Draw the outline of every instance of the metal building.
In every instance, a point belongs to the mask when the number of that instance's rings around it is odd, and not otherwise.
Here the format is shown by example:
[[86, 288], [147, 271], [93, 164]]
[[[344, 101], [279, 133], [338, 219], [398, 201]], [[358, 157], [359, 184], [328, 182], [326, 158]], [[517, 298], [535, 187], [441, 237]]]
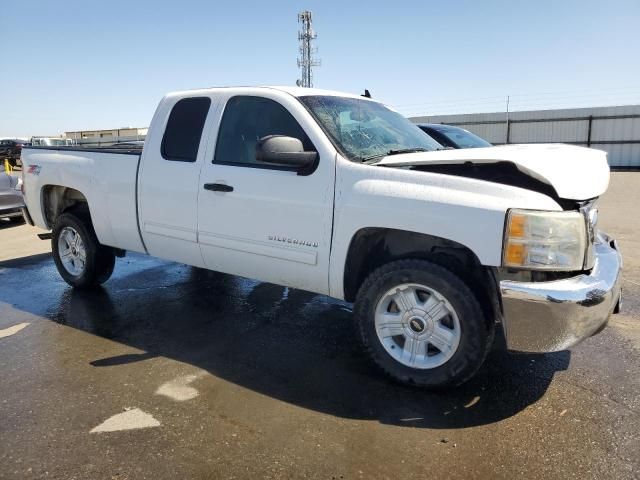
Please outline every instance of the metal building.
[[411, 117], [414, 123], [443, 123], [460, 126], [476, 134], [497, 145], [508, 143], [566, 143], [596, 148], [608, 152], [608, 159], [611, 167], [630, 168], [640, 168], [640, 105], [530, 111], [464, 114]]
[[146, 138], [148, 127], [136, 128], [138, 127], [122, 127], [117, 129], [95, 130], [71, 131], [65, 132], [65, 138], [73, 140], [77, 145], [94, 146], [108, 146], [118, 143], [134, 141], [140, 141]]

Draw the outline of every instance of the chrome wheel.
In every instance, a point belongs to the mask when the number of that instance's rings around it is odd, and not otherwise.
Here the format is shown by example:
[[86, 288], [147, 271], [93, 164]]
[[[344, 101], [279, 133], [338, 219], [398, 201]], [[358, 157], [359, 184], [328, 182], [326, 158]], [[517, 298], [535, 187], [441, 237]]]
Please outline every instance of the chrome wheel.
[[74, 276], [79, 276], [84, 272], [87, 258], [86, 248], [79, 233], [74, 228], [67, 226], [62, 229], [58, 238], [58, 251], [59, 257], [63, 266], [68, 273]]
[[380, 298], [375, 311], [375, 326], [378, 338], [389, 355], [402, 364], [411, 368], [424, 369], [434, 368], [447, 362], [455, 353], [460, 342], [461, 332], [459, 319], [453, 307], [445, 297], [433, 289], [419, 284], [403, 284], [389, 290]]

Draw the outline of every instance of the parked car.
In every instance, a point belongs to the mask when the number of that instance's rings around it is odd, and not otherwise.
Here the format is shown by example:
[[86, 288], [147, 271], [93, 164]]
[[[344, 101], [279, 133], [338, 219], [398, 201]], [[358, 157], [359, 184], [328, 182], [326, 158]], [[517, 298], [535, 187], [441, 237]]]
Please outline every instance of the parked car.
[[22, 165], [21, 158], [21, 154], [23, 146], [27, 143], [27, 141], [18, 139], [5, 139], [0, 141], [0, 163], [3, 164], [5, 159], [8, 159], [12, 167], [18, 166]]
[[145, 253], [173, 261], [302, 289], [355, 303], [354, 315], [361, 344], [374, 363], [395, 380], [432, 389], [458, 385], [475, 375], [491, 347], [497, 322], [503, 324], [508, 349], [530, 352], [561, 351], [600, 331], [619, 306], [621, 258], [614, 240], [598, 230], [596, 200], [608, 189], [609, 169], [604, 151], [565, 145], [518, 145], [447, 151], [400, 114], [369, 98], [308, 88], [209, 88], [171, 94], [162, 99], [154, 116], [142, 152], [30, 147], [23, 152], [25, 197], [31, 221], [43, 229], [52, 229], [52, 254], [61, 277], [75, 288], [89, 288], [106, 282], [113, 272], [116, 257], [128, 251]]
[[22, 208], [25, 207], [21, 190], [22, 182], [19, 177], [9, 175], [4, 172], [0, 172], [0, 218], [7, 218], [15, 222], [22, 222], [23, 220]]
[[442, 145], [448, 147], [456, 149], [469, 148], [491, 147], [492, 144], [478, 136], [464, 129], [454, 126], [442, 124], [417, 124], [418, 127]]

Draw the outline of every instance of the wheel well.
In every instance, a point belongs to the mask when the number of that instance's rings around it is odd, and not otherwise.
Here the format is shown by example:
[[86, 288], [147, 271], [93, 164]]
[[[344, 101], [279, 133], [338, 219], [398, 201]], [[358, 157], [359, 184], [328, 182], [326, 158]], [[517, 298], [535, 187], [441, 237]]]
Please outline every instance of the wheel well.
[[347, 256], [344, 272], [344, 294], [347, 301], [353, 302], [360, 287], [368, 275], [383, 265], [396, 260], [413, 258], [426, 260], [447, 268], [463, 280], [477, 296], [488, 321], [500, 320], [499, 294], [495, 275], [492, 269], [482, 265], [476, 255], [468, 248], [460, 243], [439, 237], [408, 231], [380, 228], [365, 228], [358, 231], [352, 239]]
[[60, 214], [71, 209], [82, 209], [88, 211], [88, 203], [86, 197], [79, 191], [68, 187], [53, 185], [46, 185], [42, 191], [42, 198], [44, 217], [48, 227], [52, 228]]

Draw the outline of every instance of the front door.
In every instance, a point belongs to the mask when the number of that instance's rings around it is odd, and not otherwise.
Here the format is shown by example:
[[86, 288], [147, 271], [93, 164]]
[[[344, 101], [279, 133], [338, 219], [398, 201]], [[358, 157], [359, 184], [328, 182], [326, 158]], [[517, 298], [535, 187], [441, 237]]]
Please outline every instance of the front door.
[[[312, 142], [302, 126], [311, 122], [309, 115], [295, 98], [279, 98], [276, 93], [273, 98], [250, 96], [233, 96], [227, 100], [212, 154], [204, 163], [200, 179], [198, 207], [198, 237], [204, 261], [208, 268], [233, 274], [321, 293], [328, 293], [328, 270], [333, 210], [335, 153], [319, 142]], [[307, 150], [319, 151], [319, 160], [316, 168], [311, 174], [301, 175], [289, 168], [271, 166], [256, 161], [255, 148], [259, 138], [276, 134], [299, 138]]]

